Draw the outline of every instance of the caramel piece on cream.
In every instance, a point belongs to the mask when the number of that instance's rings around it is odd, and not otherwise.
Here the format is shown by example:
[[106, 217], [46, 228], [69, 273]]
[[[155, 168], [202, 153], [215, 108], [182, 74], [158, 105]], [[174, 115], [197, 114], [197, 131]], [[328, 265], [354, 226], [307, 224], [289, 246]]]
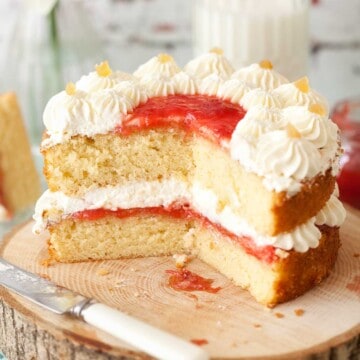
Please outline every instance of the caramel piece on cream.
[[294, 82], [295, 87], [299, 90], [304, 93], [308, 93], [310, 89], [309, 80], [306, 76], [304, 77], [303, 77]]
[[111, 75], [112, 71], [109, 65], [108, 61], [104, 61], [97, 65], [95, 67], [96, 71], [98, 75], [102, 77], [106, 77], [110, 75]]
[[259, 64], [259, 65], [262, 69], [266, 69], [270, 70], [273, 69], [273, 63], [272, 65], [271, 61], [267, 60], [262, 60]]
[[65, 88], [65, 90], [67, 94], [67, 95], [71, 96], [75, 94], [76, 92], [76, 87], [74, 83], [72, 82], [68, 82]]

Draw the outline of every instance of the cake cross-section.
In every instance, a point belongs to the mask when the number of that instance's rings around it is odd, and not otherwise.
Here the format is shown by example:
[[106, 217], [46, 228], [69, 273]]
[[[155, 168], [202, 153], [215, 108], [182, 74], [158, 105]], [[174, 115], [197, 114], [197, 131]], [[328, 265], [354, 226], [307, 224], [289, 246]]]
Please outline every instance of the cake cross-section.
[[167, 53], [155, 56], [131, 74], [112, 70], [107, 62], [97, 65], [95, 70], [50, 99], [44, 111], [45, 132], [41, 147], [44, 158], [44, 171], [49, 188], [38, 200], [35, 211], [35, 232], [50, 230], [49, 251], [58, 262], [71, 262], [180, 254], [192, 254], [215, 268], [238, 285], [249, 290], [258, 302], [271, 306], [295, 298], [315, 286], [329, 274], [335, 262], [340, 244], [339, 229], [345, 218], [345, 211], [339, 200], [335, 180], [339, 167], [340, 146], [338, 128], [329, 118], [327, 101], [311, 87], [306, 77], [292, 83], [276, 72], [268, 59], [236, 71], [218, 49], [193, 59], [182, 70]]

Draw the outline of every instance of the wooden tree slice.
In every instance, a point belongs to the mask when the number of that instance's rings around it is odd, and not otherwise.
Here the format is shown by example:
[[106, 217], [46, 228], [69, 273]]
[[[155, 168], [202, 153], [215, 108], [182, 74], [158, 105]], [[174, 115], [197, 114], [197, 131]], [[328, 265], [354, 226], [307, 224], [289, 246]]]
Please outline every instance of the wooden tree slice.
[[[49, 278], [56, 283], [102, 302], [188, 340], [204, 339], [209, 343], [203, 346], [212, 358], [234, 359], [238, 358], [263, 359], [272, 358], [277, 359], [304, 358], [316, 354], [315, 358], [324, 359], [326, 354], [334, 358], [357, 358], [360, 353], [360, 211], [348, 207], [348, 216], [341, 230], [342, 246], [334, 271], [329, 278], [316, 288], [299, 298], [270, 310], [256, 303], [251, 296], [201, 261], [194, 260], [187, 266], [191, 270], [207, 278], [214, 279], [214, 285], [223, 288], [216, 294], [201, 292], [177, 292], [168, 287], [166, 270], [175, 268], [174, 260], [168, 257], [92, 262], [72, 264], [54, 264], [48, 267], [42, 264], [48, 258], [46, 242], [47, 234], [40, 237], [31, 234], [32, 222], [26, 223], [15, 230], [0, 246], [0, 256], [27, 270]], [[147, 359], [146, 355], [106, 334], [75, 319], [55, 315], [1, 288], [0, 310], [2, 314], [0, 329], [0, 348], [9, 359]]]

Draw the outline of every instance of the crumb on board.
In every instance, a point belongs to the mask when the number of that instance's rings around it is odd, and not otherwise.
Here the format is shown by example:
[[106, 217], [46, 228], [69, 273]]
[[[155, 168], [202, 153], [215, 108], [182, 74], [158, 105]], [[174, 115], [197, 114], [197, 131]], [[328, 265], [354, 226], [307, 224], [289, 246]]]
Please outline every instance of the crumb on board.
[[53, 265], [54, 263], [54, 259], [53, 259], [51, 257], [41, 260], [40, 261], [40, 265], [45, 267], [49, 267]]
[[110, 272], [109, 270], [104, 268], [100, 268], [99, 270], [98, 268], [97, 274], [100, 276], [104, 276], [109, 274]]
[[127, 281], [124, 279], [118, 279], [117, 281], [116, 279], [115, 286], [113, 287], [117, 288], [120, 288], [126, 286], [128, 286]]
[[260, 328], [263, 326], [261, 324], [255, 323], [252, 325], [256, 328]]
[[174, 254], [173, 257], [174, 261], [175, 259], [175, 264], [177, 268], [181, 268], [185, 267], [186, 264], [190, 261], [190, 257], [188, 255], [184, 254]]
[[284, 318], [284, 314], [280, 313], [281, 312], [276, 312], [274, 315], [278, 318]]
[[305, 311], [303, 309], [299, 308], [300, 309], [295, 309], [294, 312], [296, 316], [302, 316], [303, 315]]
[[284, 259], [288, 257], [289, 256], [289, 252], [285, 251], [281, 249], [277, 248], [275, 251], [275, 253], [279, 258]]
[[360, 253], [355, 253], [352, 255], [356, 258], [360, 257]]
[[47, 280], [51, 280], [50, 276], [48, 274], [42, 273], [38, 273], [38, 275], [42, 278]]

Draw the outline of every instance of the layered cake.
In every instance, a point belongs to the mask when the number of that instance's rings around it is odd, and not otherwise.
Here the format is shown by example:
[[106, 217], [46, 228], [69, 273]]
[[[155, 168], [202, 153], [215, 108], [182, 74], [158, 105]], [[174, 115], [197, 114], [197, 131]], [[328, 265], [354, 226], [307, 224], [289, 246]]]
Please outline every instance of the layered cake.
[[335, 180], [341, 151], [337, 126], [329, 119], [327, 103], [324, 98], [311, 88], [307, 77], [291, 83], [274, 70], [270, 61], [264, 61], [235, 71], [219, 49], [193, 59], [182, 70], [169, 55], [160, 54], [142, 65], [132, 74], [112, 70], [106, 62], [96, 66], [96, 70], [75, 83], [69, 83], [65, 90], [51, 98], [44, 111], [45, 132], [41, 147], [45, 162], [44, 171], [49, 188], [36, 203], [34, 232], [49, 230], [49, 251], [56, 260], [63, 262], [184, 254], [192, 254], [215, 268], [238, 285], [249, 290], [258, 302], [271, 306], [297, 297], [324, 279], [332, 269], [340, 246], [339, 227], [344, 220], [345, 210], [339, 201]]
[[17, 212], [29, 207], [35, 203], [41, 192], [40, 187], [40, 183], [32, 157], [29, 142], [19, 107], [14, 93], [5, 93], [0, 96], [0, 221], [4, 221], [9, 219]]

